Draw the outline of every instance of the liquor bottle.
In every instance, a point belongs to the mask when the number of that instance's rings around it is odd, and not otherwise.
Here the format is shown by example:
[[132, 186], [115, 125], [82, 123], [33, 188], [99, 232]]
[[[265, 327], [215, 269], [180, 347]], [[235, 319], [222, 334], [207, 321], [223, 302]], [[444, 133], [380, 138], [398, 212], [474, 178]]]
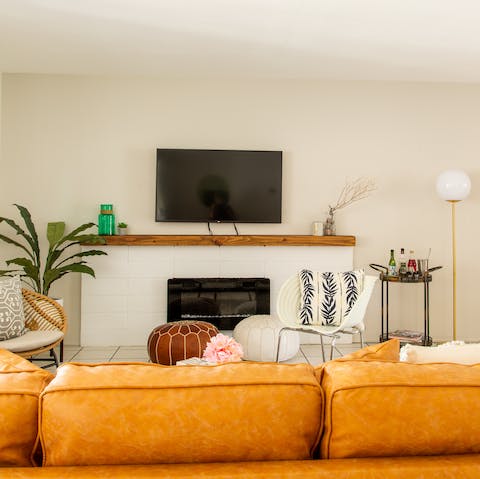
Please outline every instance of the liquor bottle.
[[394, 251], [392, 248], [390, 251], [390, 259], [388, 265], [388, 275], [391, 276], [396, 276], [397, 272], [396, 266], [396, 262], [394, 256]]
[[414, 258], [414, 251], [412, 250], [410, 250], [409, 258], [407, 268], [409, 273], [415, 273], [417, 270], [417, 266], [416, 261]]
[[399, 270], [398, 272], [400, 276], [405, 275], [407, 272], [407, 263], [406, 259], [405, 252], [404, 248], [401, 248], [401, 251], [399, 257]]

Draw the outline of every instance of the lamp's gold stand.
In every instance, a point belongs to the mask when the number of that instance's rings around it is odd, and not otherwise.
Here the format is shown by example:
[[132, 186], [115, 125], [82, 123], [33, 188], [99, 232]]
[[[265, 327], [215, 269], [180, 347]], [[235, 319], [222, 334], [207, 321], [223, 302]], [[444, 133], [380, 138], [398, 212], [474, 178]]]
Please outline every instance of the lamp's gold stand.
[[447, 200], [451, 203], [452, 219], [452, 258], [453, 280], [453, 340], [455, 341], [457, 337], [457, 330], [456, 325], [457, 315], [456, 282], [456, 242], [455, 219], [455, 204], [460, 200]]

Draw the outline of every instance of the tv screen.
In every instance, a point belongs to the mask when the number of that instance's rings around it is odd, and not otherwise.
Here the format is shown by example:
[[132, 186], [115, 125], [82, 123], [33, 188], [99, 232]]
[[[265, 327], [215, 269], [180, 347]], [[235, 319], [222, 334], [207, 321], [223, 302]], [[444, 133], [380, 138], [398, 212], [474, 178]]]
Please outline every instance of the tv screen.
[[281, 223], [282, 171], [282, 151], [205, 150], [183, 149], [157, 149], [156, 198], [156, 222], [227, 222], [250, 223]]

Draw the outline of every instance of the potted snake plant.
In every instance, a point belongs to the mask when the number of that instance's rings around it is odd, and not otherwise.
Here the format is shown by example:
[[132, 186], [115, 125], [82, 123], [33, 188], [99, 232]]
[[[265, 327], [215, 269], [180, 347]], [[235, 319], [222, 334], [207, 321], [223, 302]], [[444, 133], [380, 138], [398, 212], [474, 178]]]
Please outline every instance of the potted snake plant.
[[47, 226], [46, 236], [49, 246], [45, 259], [42, 263], [38, 236], [30, 213], [26, 207], [15, 204], [23, 221], [25, 229], [12, 219], [0, 216], [0, 224], [5, 223], [15, 234], [15, 239], [0, 232], [0, 241], [17, 247], [23, 252], [24, 256], [12, 258], [5, 261], [8, 266], [14, 268], [0, 270], [0, 276], [20, 276], [22, 281], [35, 291], [47, 296], [53, 283], [67, 274], [77, 272], [95, 277], [94, 269], [87, 265], [86, 257], [97, 255], [107, 255], [105, 251], [94, 249], [71, 254], [72, 248], [82, 243], [97, 244], [105, 244], [105, 239], [95, 234], [86, 231], [96, 225], [92, 223], [85, 223], [66, 234], [66, 227], [64, 222], [50, 222]]

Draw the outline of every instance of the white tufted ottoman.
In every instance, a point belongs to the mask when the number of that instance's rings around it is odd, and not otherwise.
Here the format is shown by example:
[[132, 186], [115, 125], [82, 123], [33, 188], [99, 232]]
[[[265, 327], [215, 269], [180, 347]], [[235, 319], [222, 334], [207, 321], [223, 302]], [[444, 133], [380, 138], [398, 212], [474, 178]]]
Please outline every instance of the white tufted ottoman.
[[[244, 352], [244, 359], [248, 360], [272, 362], [276, 360], [276, 351], [279, 331], [285, 326], [277, 317], [270, 315], [255, 315], [244, 319], [238, 323], [234, 329], [233, 334], [234, 339], [242, 345]], [[282, 341], [280, 347], [279, 361], [285, 361], [293, 357], [298, 353], [300, 344], [298, 331], [287, 331], [282, 334]]]

